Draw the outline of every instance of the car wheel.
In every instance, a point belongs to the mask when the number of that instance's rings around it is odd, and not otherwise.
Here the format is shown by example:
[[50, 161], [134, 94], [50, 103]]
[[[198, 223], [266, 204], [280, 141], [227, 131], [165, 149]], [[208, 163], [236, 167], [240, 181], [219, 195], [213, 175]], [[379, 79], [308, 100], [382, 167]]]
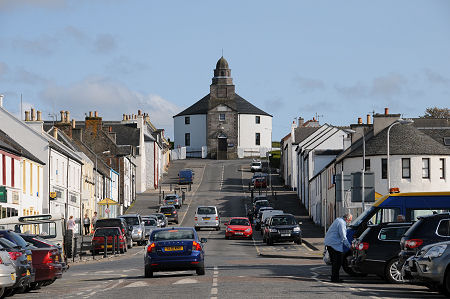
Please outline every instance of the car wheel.
[[390, 283], [401, 283], [403, 282], [403, 278], [399, 267], [398, 260], [399, 259], [395, 258], [388, 262], [388, 263], [385, 270], [385, 279]]
[[300, 237], [296, 242], [296, 244], [301, 245], [302, 245], [302, 240]]
[[355, 271], [349, 266], [347, 257], [348, 257], [353, 254], [349, 251], [345, 254], [344, 255], [342, 265], [343, 270], [348, 274], [353, 277], [358, 277], [365, 276], [368, 274], [359, 273]]
[[204, 266], [201, 268], [197, 268], [196, 270], [196, 274], [199, 275], [205, 275], [205, 270]]
[[150, 266], [148, 265], [146, 265], [145, 268], [145, 273], [144, 273], [146, 278], [150, 278], [153, 277], [153, 272]]
[[450, 270], [447, 270], [443, 281], [443, 286], [440, 288], [442, 291], [446, 296], [450, 296]]
[[216, 226], [216, 231], [220, 231], [220, 224], [217, 228]]

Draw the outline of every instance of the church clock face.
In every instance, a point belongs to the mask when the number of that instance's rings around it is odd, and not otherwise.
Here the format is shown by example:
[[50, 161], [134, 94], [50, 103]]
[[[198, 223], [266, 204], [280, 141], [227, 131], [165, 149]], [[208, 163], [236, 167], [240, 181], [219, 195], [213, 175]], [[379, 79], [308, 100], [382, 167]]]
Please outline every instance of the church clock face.
[[218, 88], [217, 91], [217, 97], [220, 98], [226, 98], [227, 96], [227, 89], [225, 88]]

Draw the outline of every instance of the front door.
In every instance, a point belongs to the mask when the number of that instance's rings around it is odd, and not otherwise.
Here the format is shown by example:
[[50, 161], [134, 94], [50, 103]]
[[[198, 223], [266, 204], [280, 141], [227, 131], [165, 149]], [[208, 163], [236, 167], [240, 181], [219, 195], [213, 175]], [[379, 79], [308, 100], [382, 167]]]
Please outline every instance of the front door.
[[226, 160], [227, 158], [227, 138], [220, 138], [219, 136], [218, 141], [218, 146], [217, 159], [220, 160]]

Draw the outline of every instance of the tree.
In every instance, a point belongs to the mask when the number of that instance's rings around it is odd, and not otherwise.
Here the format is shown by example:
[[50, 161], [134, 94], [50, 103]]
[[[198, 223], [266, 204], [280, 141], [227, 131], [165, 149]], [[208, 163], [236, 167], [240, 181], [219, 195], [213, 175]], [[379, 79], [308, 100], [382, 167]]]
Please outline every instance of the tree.
[[423, 118], [450, 118], [450, 109], [448, 108], [429, 107], [428, 107], [425, 112], [425, 115], [421, 116]]

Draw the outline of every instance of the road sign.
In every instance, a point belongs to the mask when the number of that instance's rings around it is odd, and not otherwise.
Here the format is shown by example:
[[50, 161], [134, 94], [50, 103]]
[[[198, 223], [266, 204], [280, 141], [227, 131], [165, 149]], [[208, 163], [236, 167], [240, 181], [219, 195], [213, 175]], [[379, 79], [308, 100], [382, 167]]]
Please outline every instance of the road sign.
[[105, 211], [106, 214], [109, 214], [110, 212], [109, 208], [106, 208]]
[[52, 200], [56, 199], [57, 195], [57, 192], [50, 192], [49, 194], [49, 198]]

